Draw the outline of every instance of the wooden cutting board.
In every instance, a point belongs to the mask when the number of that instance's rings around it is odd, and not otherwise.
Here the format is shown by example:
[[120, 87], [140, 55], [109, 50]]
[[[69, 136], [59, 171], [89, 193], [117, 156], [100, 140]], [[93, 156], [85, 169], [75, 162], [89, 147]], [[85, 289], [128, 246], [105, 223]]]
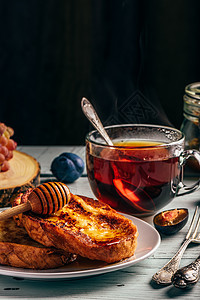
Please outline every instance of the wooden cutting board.
[[40, 166], [36, 159], [29, 155], [25, 153], [14, 150], [13, 154], [13, 158], [9, 161], [10, 167], [9, 171], [4, 172], [0, 172], [0, 207], [10, 206], [15, 197], [21, 192], [24, 192], [27, 188], [32, 187], [36, 187], [40, 182]]

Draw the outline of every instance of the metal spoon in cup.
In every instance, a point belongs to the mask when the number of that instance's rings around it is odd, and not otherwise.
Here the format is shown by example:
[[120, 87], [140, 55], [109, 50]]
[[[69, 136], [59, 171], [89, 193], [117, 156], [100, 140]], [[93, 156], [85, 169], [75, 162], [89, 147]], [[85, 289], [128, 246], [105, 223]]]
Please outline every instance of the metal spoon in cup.
[[81, 101], [81, 106], [83, 111], [85, 115], [92, 124], [97, 130], [102, 137], [108, 145], [113, 146], [113, 144], [107, 133], [104, 128], [94, 108], [90, 102], [89, 100], [84, 97], [83, 97]]

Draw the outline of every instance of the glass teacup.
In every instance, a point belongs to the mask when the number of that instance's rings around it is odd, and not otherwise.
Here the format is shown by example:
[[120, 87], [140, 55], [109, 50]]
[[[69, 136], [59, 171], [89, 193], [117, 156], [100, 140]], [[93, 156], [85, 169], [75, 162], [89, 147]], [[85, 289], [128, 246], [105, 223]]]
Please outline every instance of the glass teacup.
[[114, 145], [114, 146], [107, 145], [96, 130], [89, 133], [86, 138], [86, 160], [87, 172], [90, 185], [95, 196], [100, 200], [108, 204], [116, 210], [133, 215], [140, 216], [144, 216], [151, 215], [169, 203], [175, 196], [179, 195], [180, 189], [185, 193], [191, 192], [198, 188], [198, 184], [191, 187], [186, 188], [183, 182], [183, 167], [186, 161], [190, 156], [194, 156], [200, 164], [200, 153], [196, 150], [184, 150], [184, 143], [185, 139], [183, 133], [176, 129], [164, 126], [141, 124], [127, 124], [125, 125], [114, 125], [105, 128]]

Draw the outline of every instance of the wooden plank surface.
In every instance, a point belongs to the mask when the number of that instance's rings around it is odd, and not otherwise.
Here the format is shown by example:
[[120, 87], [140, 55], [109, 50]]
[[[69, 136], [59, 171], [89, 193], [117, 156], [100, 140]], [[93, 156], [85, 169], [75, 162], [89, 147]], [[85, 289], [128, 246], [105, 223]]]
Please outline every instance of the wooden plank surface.
[[[194, 210], [195, 206], [200, 204], [200, 191], [197, 191], [192, 194], [185, 196], [175, 198], [166, 208], [185, 207], [189, 209], [189, 222], [180, 232], [173, 236], [166, 237], [162, 237], [161, 245], [153, 255], [145, 260], [131, 267], [121, 270], [97, 276], [76, 280], [61, 280], [52, 282], [44, 281], [34, 281], [23, 279], [19, 279], [0, 275], [0, 299], [78, 299], [82, 300], [88, 299], [120, 299], [124, 300], [131, 299], [170, 299], [174, 298], [181, 299], [199, 299], [200, 291], [200, 282], [192, 290], [184, 291], [174, 288], [173, 286], [159, 287], [151, 282], [152, 275], [170, 259], [179, 247], [185, 235]], [[69, 147], [18, 147], [18, 150], [26, 152], [36, 158], [41, 163], [41, 180], [46, 180], [51, 176], [50, 165], [53, 158], [57, 155], [63, 152], [72, 152], [76, 153], [84, 158], [84, 147]], [[83, 176], [69, 186], [72, 192], [88, 196], [93, 196], [88, 183], [87, 177]], [[181, 262], [181, 266], [186, 265], [199, 255], [200, 249], [200, 245], [193, 244], [187, 249]], [[148, 223], [152, 224], [152, 216], [144, 219]], [[191, 183], [193, 179], [189, 178], [185, 183]]]

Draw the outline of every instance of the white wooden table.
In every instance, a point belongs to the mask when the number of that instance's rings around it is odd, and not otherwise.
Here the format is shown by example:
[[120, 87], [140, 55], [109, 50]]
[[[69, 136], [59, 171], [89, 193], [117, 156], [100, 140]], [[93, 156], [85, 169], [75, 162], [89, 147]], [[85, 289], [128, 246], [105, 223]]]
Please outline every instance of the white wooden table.
[[[150, 257], [128, 268], [109, 273], [77, 280], [43, 281], [36, 281], [5, 276], [0, 275], [0, 299], [81, 299], [125, 299], [169, 299], [173, 298], [182, 299], [200, 299], [200, 281], [193, 289], [186, 291], [179, 290], [172, 286], [162, 287], [155, 286], [151, 281], [152, 275], [170, 259], [179, 247], [184, 237], [196, 205], [200, 203], [200, 191], [196, 191], [195, 193], [174, 199], [166, 208], [185, 207], [189, 209], [189, 220], [186, 226], [180, 232], [175, 235], [162, 238], [161, 244], [155, 253]], [[84, 159], [84, 147], [56, 147], [35, 147], [31, 147], [18, 147], [18, 150], [28, 153], [37, 159], [41, 166], [41, 182], [52, 177], [50, 170], [51, 163], [54, 157], [64, 152], [72, 152], [77, 154]], [[72, 192], [75, 193], [93, 197], [86, 176], [86, 171], [83, 176], [69, 186]], [[193, 244], [187, 249], [181, 262], [181, 266], [188, 264], [200, 254], [200, 245]], [[144, 219], [152, 225], [152, 216]], [[186, 182], [193, 182], [192, 177]]]

